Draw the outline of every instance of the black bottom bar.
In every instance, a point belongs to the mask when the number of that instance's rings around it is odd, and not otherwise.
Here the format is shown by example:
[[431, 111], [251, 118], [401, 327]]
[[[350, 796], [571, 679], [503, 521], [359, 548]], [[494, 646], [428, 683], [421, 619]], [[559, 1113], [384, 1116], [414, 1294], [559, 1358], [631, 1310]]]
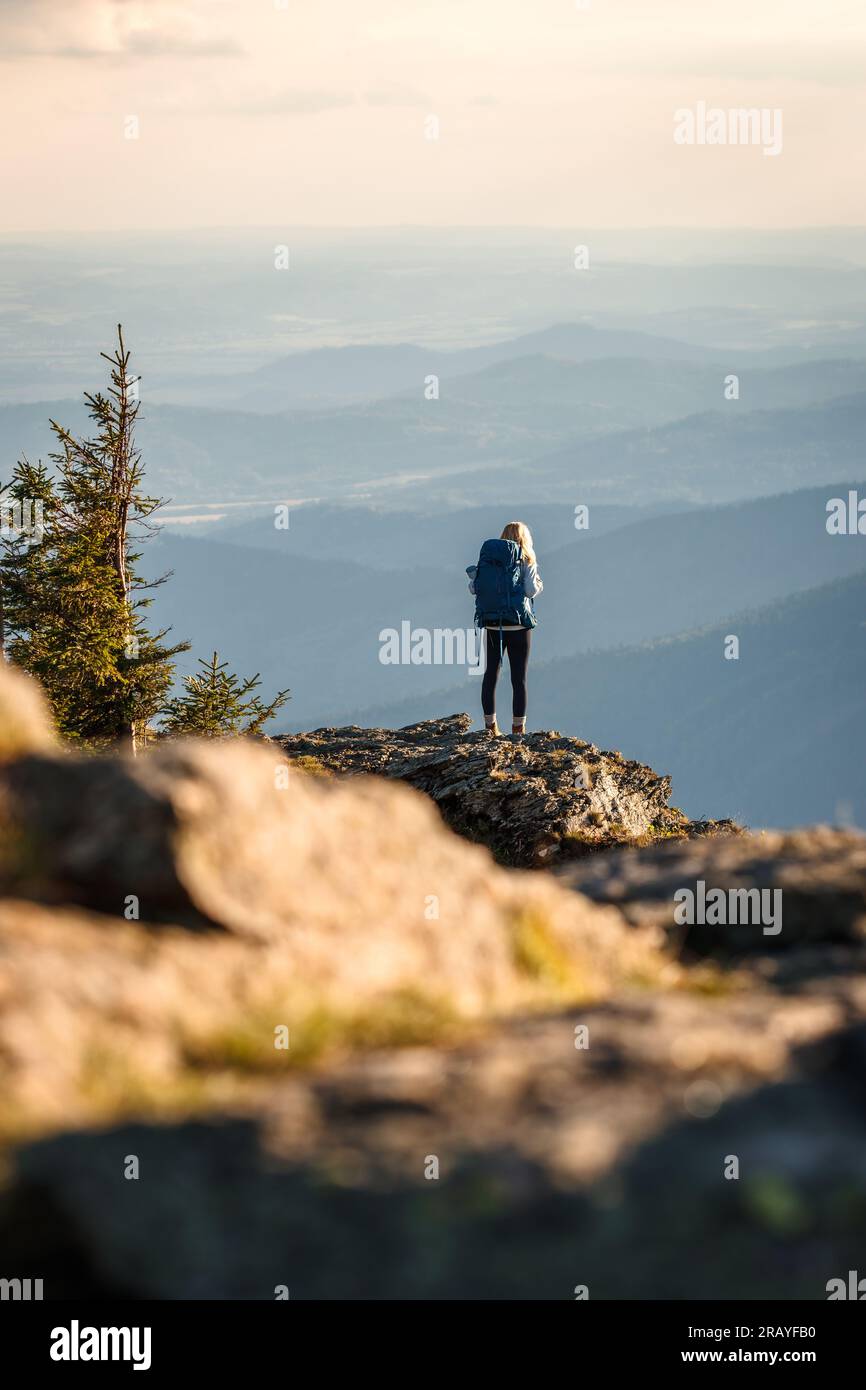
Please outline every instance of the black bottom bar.
[[[342, 1355], [355, 1376], [386, 1360], [403, 1365], [400, 1379], [441, 1366], [452, 1375], [456, 1358], [474, 1344], [488, 1371], [499, 1362], [512, 1374], [525, 1359], [536, 1380], [553, 1357], [567, 1356], [576, 1376], [587, 1368], [665, 1372], [676, 1367], [759, 1365], [774, 1369], [799, 1364], [826, 1373], [850, 1366], [862, 1345], [865, 1311], [841, 1302], [576, 1302], [569, 1306], [554, 1303], [408, 1302], [285, 1302], [272, 1303], [180, 1302], [5, 1302], [0, 1305], [0, 1329], [4, 1364], [65, 1377], [100, 1373], [147, 1375], [159, 1382], [180, 1372], [265, 1375], [282, 1367], [293, 1378], [309, 1379], [296, 1358], [303, 1351], [316, 1358], [317, 1377], [332, 1374]], [[419, 1341], [406, 1343], [405, 1336], [416, 1327]]]

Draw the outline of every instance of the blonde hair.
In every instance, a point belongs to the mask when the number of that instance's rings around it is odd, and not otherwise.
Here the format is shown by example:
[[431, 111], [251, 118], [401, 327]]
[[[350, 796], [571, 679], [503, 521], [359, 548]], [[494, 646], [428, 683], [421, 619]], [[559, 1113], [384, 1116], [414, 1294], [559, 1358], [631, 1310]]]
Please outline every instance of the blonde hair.
[[507, 524], [504, 528], [500, 538], [504, 540], [509, 540], [515, 542], [521, 550], [524, 560], [530, 565], [536, 565], [537, 562], [530, 530], [523, 522], [515, 521]]

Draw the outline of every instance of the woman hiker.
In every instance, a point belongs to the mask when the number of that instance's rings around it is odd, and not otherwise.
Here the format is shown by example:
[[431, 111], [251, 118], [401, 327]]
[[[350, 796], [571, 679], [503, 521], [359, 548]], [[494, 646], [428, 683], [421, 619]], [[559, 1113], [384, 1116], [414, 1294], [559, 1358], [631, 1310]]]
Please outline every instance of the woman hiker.
[[529, 528], [523, 522], [510, 522], [504, 528], [499, 540], [488, 540], [482, 545], [478, 563], [467, 568], [470, 592], [476, 597], [476, 626], [486, 628], [486, 662], [481, 692], [486, 731], [494, 736], [499, 734], [495, 710], [495, 692], [504, 650], [508, 654], [512, 688], [513, 735], [525, 734], [527, 703], [527, 671], [530, 649], [531, 630], [536, 626], [533, 601], [543, 590]]

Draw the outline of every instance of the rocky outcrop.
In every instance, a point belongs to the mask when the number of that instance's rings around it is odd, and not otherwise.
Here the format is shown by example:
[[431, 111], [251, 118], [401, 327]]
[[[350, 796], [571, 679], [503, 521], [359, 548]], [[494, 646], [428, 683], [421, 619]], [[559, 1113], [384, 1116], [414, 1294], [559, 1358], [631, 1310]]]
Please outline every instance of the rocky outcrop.
[[501, 863], [523, 867], [537, 867], [615, 845], [736, 829], [731, 822], [692, 822], [670, 805], [671, 779], [615, 752], [605, 752], [584, 741], [550, 732], [530, 734], [517, 739], [470, 732], [471, 716], [463, 714], [397, 729], [328, 728], [277, 739], [287, 757], [337, 773], [378, 775], [406, 782], [431, 797], [452, 829], [466, 838], [487, 845]]

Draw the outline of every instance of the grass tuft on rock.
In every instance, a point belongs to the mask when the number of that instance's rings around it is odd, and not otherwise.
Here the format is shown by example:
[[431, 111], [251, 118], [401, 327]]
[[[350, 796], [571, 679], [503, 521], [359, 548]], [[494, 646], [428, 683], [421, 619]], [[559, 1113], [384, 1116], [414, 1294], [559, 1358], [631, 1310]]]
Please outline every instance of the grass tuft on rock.
[[[478, 1026], [460, 1015], [446, 1002], [419, 989], [404, 988], [355, 1009], [321, 1005], [299, 1011], [284, 1004], [238, 1017], [218, 1032], [186, 1041], [183, 1054], [189, 1066], [206, 1071], [278, 1072], [314, 1065], [339, 1053], [436, 1044], [440, 1045], [463, 1040]], [[275, 1047], [275, 1028], [283, 1024], [288, 1029], [288, 1047]]]
[[538, 908], [523, 908], [513, 917], [511, 926], [513, 960], [518, 971], [533, 983], [558, 992], [581, 994], [582, 981], [573, 961], [557, 937], [546, 914]]

